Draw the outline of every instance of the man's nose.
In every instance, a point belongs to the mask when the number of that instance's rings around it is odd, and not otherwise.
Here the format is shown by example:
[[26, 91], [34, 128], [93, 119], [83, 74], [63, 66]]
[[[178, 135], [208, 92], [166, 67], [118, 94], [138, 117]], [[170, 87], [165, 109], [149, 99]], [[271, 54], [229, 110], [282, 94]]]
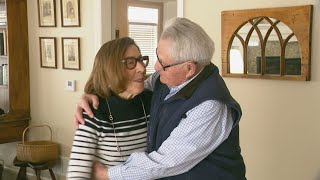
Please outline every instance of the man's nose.
[[154, 64], [154, 68], [157, 72], [158, 71], [162, 70], [162, 66], [160, 65], [159, 61], [156, 61], [155, 66]]

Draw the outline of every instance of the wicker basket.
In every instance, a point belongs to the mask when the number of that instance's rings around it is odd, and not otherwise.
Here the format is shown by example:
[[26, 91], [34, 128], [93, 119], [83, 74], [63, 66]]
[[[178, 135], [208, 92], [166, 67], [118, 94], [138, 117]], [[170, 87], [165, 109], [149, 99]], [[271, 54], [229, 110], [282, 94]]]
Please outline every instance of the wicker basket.
[[[58, 144], [53, 142], [52, 141], [52, 130], [49, 126], [45, 125], [41, 125], [39, 126], [30, 126], [25, 129], [22, 136], [22, 142], [18, 143], [16, 147], [17, 159], [21, 161], [25, 161], [35, 163], [40, 163], [49, 161], [53, 161], [58, 159]], [[32, 128], [30, 127], [48, 127], [50, 131], [50, 141], [25, 141], [25, 135], [28, 129]]]

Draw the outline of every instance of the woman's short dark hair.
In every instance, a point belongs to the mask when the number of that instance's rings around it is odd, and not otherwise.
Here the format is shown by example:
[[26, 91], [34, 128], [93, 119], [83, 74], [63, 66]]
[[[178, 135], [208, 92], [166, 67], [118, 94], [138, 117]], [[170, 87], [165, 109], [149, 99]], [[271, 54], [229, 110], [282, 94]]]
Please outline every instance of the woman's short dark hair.
[[125, 67], [124, 63], [120, 62], [125, 58], [125, 54], [129, 46], [133, 45], [137, 47], [140, 52], [140, 50], [134, 40], [129, 37], [122, 37], [124, 38], [119, 38], [108, 42], [103, 45], [102, 46], [96, 55], [92, 71], [90, 76], [87, 82], [84, 89], [85, 93], [94, 94], [102, 97], [106, 97], [110, 96], [111, 92], [118, 94], [125, 91], [128, 80], [124, 73]]

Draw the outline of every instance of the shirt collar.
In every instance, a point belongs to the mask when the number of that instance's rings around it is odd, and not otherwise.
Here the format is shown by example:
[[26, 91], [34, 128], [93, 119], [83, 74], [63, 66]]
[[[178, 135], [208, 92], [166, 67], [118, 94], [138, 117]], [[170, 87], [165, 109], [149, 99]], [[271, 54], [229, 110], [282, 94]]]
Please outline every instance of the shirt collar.
[[176, 86], [169, 88], [170, 92], [169, 93], [166, 97], [165, 100], [173, 96], [178, 92], [184, 87], [188, 84], [202, 72], [203, 68], [195, 75], [195, 76], [183, 83], [177, 86]]

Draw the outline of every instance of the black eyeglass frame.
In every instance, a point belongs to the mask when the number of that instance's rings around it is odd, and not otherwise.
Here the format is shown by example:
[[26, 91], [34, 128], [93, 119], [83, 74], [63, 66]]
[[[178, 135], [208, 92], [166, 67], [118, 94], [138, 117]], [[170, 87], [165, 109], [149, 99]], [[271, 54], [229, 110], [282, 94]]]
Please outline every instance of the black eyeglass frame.
[[[147, 67], [149, 63], [149, 56], [141, 56], [137, 58], [131, 57], [126, 58], [121, 61], [121, 62], [125, 64], [126, 68], [131, 70], [135, 68], [137, 64], [137, 62], [143, 63], [142, 64], [146, 67]], [[131, 61], [129, 60], [134, 60], [133, 63], [134, 61], [134, 66], [130, 67], [132, 66], [128, 65], [128, 61]]]
[[156, 48], [156, 52], [157, 60], [161, 66], [164, 72], [166, 69], [167, 68], [172, 67], [178, 65], [188, 62], [190, 61], [183, 62], [179, 62], [167, 65], [164, 66], [158, 56], [157, 50]]

